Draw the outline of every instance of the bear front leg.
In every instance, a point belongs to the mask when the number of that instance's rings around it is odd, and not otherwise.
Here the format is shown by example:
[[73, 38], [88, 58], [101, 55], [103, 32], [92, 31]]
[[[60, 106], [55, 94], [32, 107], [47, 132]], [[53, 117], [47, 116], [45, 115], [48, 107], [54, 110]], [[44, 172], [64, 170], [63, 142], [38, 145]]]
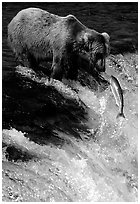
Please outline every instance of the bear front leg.
[[77, 80], [78, 74], [78, 65], [79, 67], [78, 62], [78, 56], [74, 54], [70, 56], [69, 57], [68, 61], [69, 67], [67, 74], [67, 78], [73, 80]]
[[53, 59], [53, 61], [51, 69], [51, 78], [62, 81], [63, 73], [63, 61], [62, 57], [58, 56], [54, 56]]

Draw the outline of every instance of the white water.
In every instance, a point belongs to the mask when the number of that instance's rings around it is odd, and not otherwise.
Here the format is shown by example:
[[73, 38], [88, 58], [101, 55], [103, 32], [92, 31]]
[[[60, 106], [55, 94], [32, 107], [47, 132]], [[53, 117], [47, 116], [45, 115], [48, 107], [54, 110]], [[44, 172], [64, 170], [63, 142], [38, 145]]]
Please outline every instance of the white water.
[[[138, 130], [137, 125], [137, 88], [134, 93], [131, 89], [124, 95], [125, 105], [124, 111], [127, 119], [120, 118], [116, 119], [118, 111], [118, 107], [116, 107], [114, 99], [109, 88], [101, 93], [93, 91], [86, 86], [82, 86], [79, 82], [70, 82], [68, 86], [60, 82], [52, 85], [65, 97], [72, 101], [83, 102], [87, 108], [87, 115], [85, 120], [81, 119], [80, 123], [87, 126], [88, 132], [81, 131], [78, 127], [76, 131], [80, 133], [81, 140], [69, 132], [64, 132], [60, 130], [55, 130], [57, 140], [58, 136], [62, 141], [57, 145], [50, 143], [43, 145], [30, 140], [25, 132], [18, 131], [14, 128], [3, 130], [3, 140], [4, 144], [3, 149], [3, 201], [49, 201], [54, 202], [59, 201], [92, 202], [96, 201], [109, 202], [119, 201], [124, 202], [133, 202], [137, 201], [138, 182], [138, 174], [137, 170], [138, 166], [137, 143]], [[13, 160], [9, 162], [6, 156], [8, 147], [15, 147], [13, 153], [10, 148]], [[52, 118], [52, 125], [54, 122]], [[45, 136], [49, 138], [50, 135]], [[123, 81], [126, 86], [128, 85]]]

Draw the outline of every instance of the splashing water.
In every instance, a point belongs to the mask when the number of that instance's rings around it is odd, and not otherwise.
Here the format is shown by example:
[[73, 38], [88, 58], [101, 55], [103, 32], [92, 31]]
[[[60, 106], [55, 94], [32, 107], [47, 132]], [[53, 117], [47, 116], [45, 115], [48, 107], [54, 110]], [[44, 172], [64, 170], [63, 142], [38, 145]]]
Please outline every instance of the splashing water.
[[[65, 201], [86, 202], [93, 202], [97, 201], [104, 202], [117, 201], [121, 202], [125, 201], [137, 201], [138, 182], [137, 179], [138, 175], [137, 168], [137, 114], [137, 87], [134, 92], [130, 89], [129, 94], [124, 95], [126, 119], [116, 119], [118, 109], [115, 104], [109, 88], [101, 92], [99, 90], [95, 91], [87, 86], [82, 86], [80, 82], [75, 82], [65, 83], [54, 81], [52, 84], [46, 83], [45, 79], [37, 80], [37, 76], [25, 73], [23, 69], [22, 75], [26, 75], [26, 79], [30, 78], [29, 82], [24, 81], [25, 94], [29, 96], [31, 92], [28, 93], [32, 86], [34, 91], [38, 91], [34, 98], [29, 98], [32, 105], [28, 104], [29, 99], [21, 98], [20, 104], [24, 114], [28, 110], [28, 117], [14, 122], [10, 129], [3, 129], [3, 201], [30, 201], [35, 202], [39, 201], [46, 202], [61, 202]], [[42, 109], [41, 115], [35, 110], [39, 110], [43, 107], [42, 103], [45, 104], [45, 109]], [[49, 116], [49, 113], [56, 109], [53, 114]], [[123, 79], [123, 83], [127, 86], [127, 82]], [[29, 120], [31, 112], [34, 116]], [[20, 90], [24, 95], [24, 88], [22, 91], [20, 85]], [[38, 95], [43, 93], [44, 97]], [[17, 106], [18, 112], [16, 118], [20, 110]], [[36, 79], [38, 85], [36, 88]], [[36, 99], [36, 104], [33, 103]]]

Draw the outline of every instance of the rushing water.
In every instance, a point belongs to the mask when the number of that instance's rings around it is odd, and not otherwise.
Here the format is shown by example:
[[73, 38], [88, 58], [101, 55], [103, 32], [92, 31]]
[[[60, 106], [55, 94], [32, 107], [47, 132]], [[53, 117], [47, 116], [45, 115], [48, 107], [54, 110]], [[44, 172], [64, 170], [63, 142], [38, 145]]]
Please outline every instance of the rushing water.
[[107, 72], [117, 77], [124, 91], [124, 112], [126, 119], [121, 118], [115, 119], [118, 113], [118, 109], [108, 84], [105, 80], [100, 81], [100, 84], [92, 77], [80, 70], [78, 81], [73, 81], [63, 80], [63, 82], [54, 81], [50, 84], [46, 76], [39, 76], [32, 70], [22, 67], [16, 67], [13, 54], [6, 44], [7, 32], [7, 25], [19, 10], [30, 6], [39, 7], [63, 16], [70, 13], [73, 14], [86, 25], [101, 32], [107, 31], [111, 36], [112, 54], [119, 53], [136, 51], [137, 47], [137, 3], [47, 3], [43, 4], [35, 3], [3, 3], [3, 114], [3, 201], [114, 201], [137, 201], [138, 181], [138, 164], [137, 145], [138, 127], [137, 123], [138, 119], [138, 97], [137, 95], [138, 83], [137, 75], [138, 71], [137, 52], [133, 53], [110, 55], [107, 60]]

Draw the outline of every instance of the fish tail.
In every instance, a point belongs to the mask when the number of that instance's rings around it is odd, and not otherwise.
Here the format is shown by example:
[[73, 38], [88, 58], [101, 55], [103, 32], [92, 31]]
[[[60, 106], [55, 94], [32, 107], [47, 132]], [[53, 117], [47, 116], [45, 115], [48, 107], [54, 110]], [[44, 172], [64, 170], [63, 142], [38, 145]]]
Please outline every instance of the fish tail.
[[123, 112], [122, 112], [118, 114], [116, 118], [122, 117], [125, 118], [125, 116]]

